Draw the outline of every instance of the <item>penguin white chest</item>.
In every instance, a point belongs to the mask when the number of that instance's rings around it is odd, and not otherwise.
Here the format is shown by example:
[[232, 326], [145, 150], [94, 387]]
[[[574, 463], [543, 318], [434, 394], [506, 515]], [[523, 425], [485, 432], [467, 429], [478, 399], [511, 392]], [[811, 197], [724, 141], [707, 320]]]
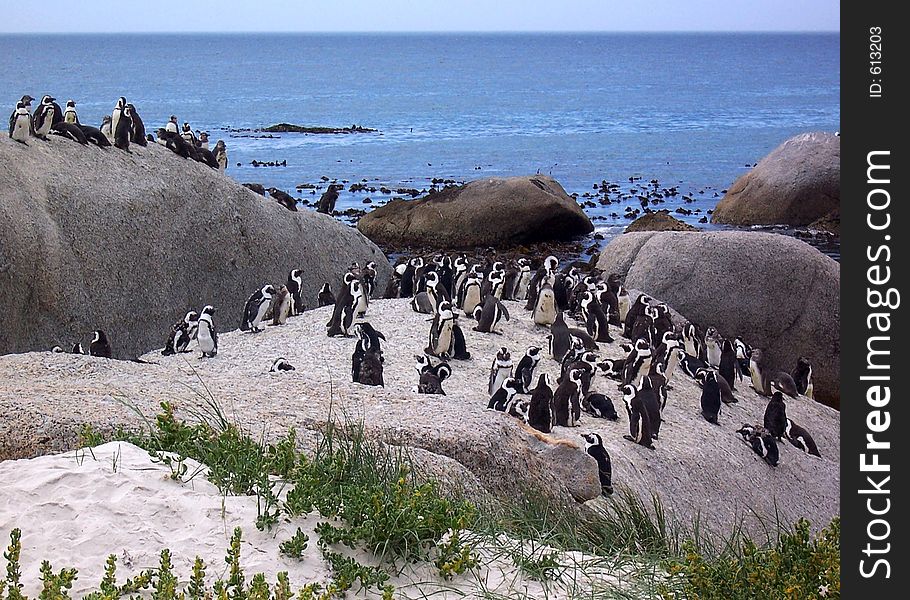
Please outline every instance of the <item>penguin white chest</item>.
[[12, 134], [12, 139], [23, 142], [26, 141], [29, 135], [29, 115], [17, 115]]
[[721, 349], [719, 343], [718, 345], [714, 340], [706, 342], [706, 348], [707, 362], [714, 367], [719, 367], [721, 356]]
[[436, 349], [438, 354], [448, 353], [452, 347], [453, 337], [453, 320], [446, 320], [440, 327]]
[[750, 372], [752, 383], [753, 388], [760, 394], [765, 394], [764, 387], [762, 381], [760, 369], [758, 365], [754, 360], [750, 360], [749, 367], [750, 365]]

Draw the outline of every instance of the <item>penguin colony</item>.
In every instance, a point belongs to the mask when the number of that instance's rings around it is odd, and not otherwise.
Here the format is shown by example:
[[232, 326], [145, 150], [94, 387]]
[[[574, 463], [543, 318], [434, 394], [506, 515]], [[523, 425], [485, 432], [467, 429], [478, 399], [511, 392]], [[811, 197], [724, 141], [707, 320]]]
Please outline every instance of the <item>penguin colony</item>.
[[74, 100], [68, 100], [63, 111], [53, 96], [44, 95], [38, 105], [31, 111], [34, 98], [26, 93], [18, 102], [9, 119], [9, 138], [26, 145], [31, 137], [47, 141], [47, 134], [56, 134], [84, 145], [93, 144], [102, 148], [114, 147], [129, 153], [131, 144], [147, 146], [149, 142], [156, 142], [185, 158], [191, 158], [223, 172], [228, 163], [226, 147], [222, 139], [217, 142], [213, 151], [209, 149], [208, 133], [204, 132], [193, 132], [188, 123], [184, 123], [182, 133], [177, 130], [177, 116], [171, 116], [169, 122], [157, 131], [157, 137], [147, 133], [143, 121], [134, 105], [123, 96], [118, 99], [110, 116], [105, 115], [98, 128], [80, 122]]

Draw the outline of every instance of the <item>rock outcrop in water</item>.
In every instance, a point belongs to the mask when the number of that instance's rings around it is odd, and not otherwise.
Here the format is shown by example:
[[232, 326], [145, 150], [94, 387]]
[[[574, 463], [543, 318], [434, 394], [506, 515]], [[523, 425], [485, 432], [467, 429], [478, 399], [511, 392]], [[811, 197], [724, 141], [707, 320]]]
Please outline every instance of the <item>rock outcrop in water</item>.
[[28, 147], [3, 137], [0, 141], [0, 349], [0, 353], [67, 347], [78, 341], [88, 343], [88, 333], [99, 328], [107, 331], [117, 357], [130, 357], [162, 345], [172, 325], [187, 311], [212, 303], [218, 311], [215, 321], [222, 330], [237, 327], [248, 294], [269, 282], [283, 285], [291, 268], [303, 268], [303, 301], [313, 307], [321, 284], [329, 280], [337, 290], [337, 278], [352, 261], [377, 261], [383, 282], [390, 272], [383, 252], [357, 232], [327, 216], [306, 211], [292, 213], [246, 189], [218, 171], [180, 157], [161, 146], [133, 147], [131, 153], [82, 145], [52, 135], [49, 141], [30, 140]]
[[647, 213], [626, 226], [625, 233], [652, 231], [697, 231], [697, 228], [670, 215], [666, 210]]
[[716, 207], [711, 219], [713, 223], [739, 225], [782, 225], [805, 226], [839, 208], [840, 200], [840, 137], [823, 131], [797, 135], [787, 140], [759, 162], [751, 171], [737, 179]]
[[357, 228], [374, 242], [399, 246], [420, 246], [450, 249], [472, 249], [476, 247], [505, 247], [554, 240], [567, 240], [593, 231], [593, 225], [576, 201], [551, 177], [537, 175], [520, 177], [480, 179], [457, 187], [451, 187], [415, 200], [394, 200], [370, 212], [359, 221]]
[[606, 246], [597, 264], [603, 271], [624, 275], [626, 285], [664, 300], [703, 330], [712, 325], [725, 337], [741, 336], [754, 347], [761, 348], [772, 366], [790, 373], [801, 355], [812, 362], [816, 399], [834, 406], [839, 406], [840, 356], [840, 271], [838, 263], [804, 242], [788, 236], [756, 232], [624, 233]]

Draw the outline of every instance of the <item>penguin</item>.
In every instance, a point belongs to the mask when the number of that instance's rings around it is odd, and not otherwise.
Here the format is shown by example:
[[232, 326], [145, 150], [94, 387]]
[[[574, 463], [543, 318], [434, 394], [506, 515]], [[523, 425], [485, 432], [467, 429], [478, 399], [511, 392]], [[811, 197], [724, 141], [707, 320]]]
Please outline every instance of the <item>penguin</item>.
[[785, 436], [792, 445], [811, 455], [820, 457], [821, 456], [814, 440], [807, 430], [795, 423], [789, 418], [786, 419], [787, 425], [785, 431]]
[[765, 409], [763, 425], [776, 439], [780, 442], [787, 429], [787, 424], [786, 407], [783, 396], [780, 392], [774, 392]]
[[[379, 338], [385, 339], [380, 332], [376, 332], [368, 323], [360, 323], [353, 325], [358, 338], [352, 357], [352, 364], [351, 371], [353, 383], [361, 383], [361, 372], [365, 358], [368, 353], [373, 353], [379, 356], [381, 362], [381, 351]], [[364, 327], [365, 324], [369, 328]]]
[[[503, 381], [507, 378], [512, 377], [513, 365], [510, 354], [507, 348], [501, 347], [497, 353], [491, 365], [488, 384], [488, 394], [491, 395], [501, 387]], [[516, 388], [519, 393], [523, 390], [522, 384], [516, 379]]]
[[624, 325], [629, 311], [631, 308], [631, 300], [628, 291], [625, 287], [621, 286], [618, 292], [616, 292], [617, 296], [617, 302], [619, 318], [620, 323], [616, 323], [619, 327]]
[[704, 356], [702, 357], [709, 366], [716, 368], [720, 367], [720, 362], [722, 350], [721, 346], [724, 340], [715, 327], [709, 326], [705, 334], [704, 343]]
[[376, 351], [368, 351], [362, 356], [362, 361], [360, 365], [358, 378], [355, 382], [362, 385], [379, 386], [384, 387], [383, 372], [383, 362], [380, 353]]
[[652, 417], [639, 395], [639, 391], [637, 387], [633, 385], [624, 385], [622, 388], [623, 400], [629, 420], [630, 434], [622, 436], [628, 440], [653, 450], [654, 448], [652, 436]]
[[623, 371], [624, 371], [625, 359], [605, 359], [597, 364], [597, 367], [604, 376], [617, 380], [621, 380]]
[[649, 345], [653, 345], [657, 342], [656, 337], [656, 333], [654, 327], [654, 320], [648, 307], [646, 307], [645, 312], [636, 319], [628, 338], [634, 341], [641, 340], [647, 341]]
[[756, 454], [762, 458], [771, 466], [777, 466], [779, 462], [779, 450], [774, 436], [763, 427], [759, 426], [744, 425], [741, 429], [737, 431]]
[[303, 272], [302, 269], [294, 269], [289, 272], [285, 286], [290, 294], [290, 303], [289, 316], [296, 316], [302, 314], [304, 310], [304, 306], [301, 297], [301, 293], [303, 285], [302, 276]]
[[430, 329], [428, 345], [424, 352], [429, 355], [444, 358], [449, 358], [452, 354], [454, 343], [454, 336], [455, 316], [452, 310], [451, 303], [444, 301], [439, 304], [438, 310], [432, 321]]
[[554, 360], [561, 362], [571, 346], [571, 336], [568, 328], [565, 322], [563, 313], [559, 311], [550, 327], [550, 335], [548, 339], [549, 345], [548, 351]]
[[517, 263], [513, 262], [505, 272], [504, 275], [504, 281], [502, 295], [501, 299], [513, 301], [516, 300], [515, 294], [518, 281], [520, 275], [520, 271]]
[[667, 391], [667, 381], [665, 374], [664, 365], [661, 363], [656, 363], [652, 361], [652, 365], [650, 370], [648, 376], [660, 402], [660, 411], [662, 415], [666, 406], [668, 394]]
[[[458, 299], [460, 290], [469, 268], [467, 257], [465, 254], [458, 255], [453, 262], [453, 273], [450, 290], [449, 288], [450, 298]], [[460, 299], [457, 304], [460, 306]]]
[[505, 379], [499, 389], [494, 392], [488, 403], [488, 409], [504, 412], [507, 410], [509, 404], [517, 393], [516, 383], [514, 379], [510, 377]]
[[481, 288], [481, 296], [485, 301], [488, 296], [493, 296], [501, 300], [505, 279], [505, 275], [504, 271], [494, 270], [489, 273], [487, 277], [483, 282]]
[[538, 379], [537, 385], [532, 392], [529, 404], [527, 421], [529, 425], [535, 429], [544, 433], [550, 433], [554, 424], [553, 401], [554, 396], [549, 377], [546, 373], [541, 373]]
[[702, 345], [698, 336], [696, 326], [690, 323], [686, 323], [683, 327], [682, 331], [683, 345], [685, 352], [690, 356], [697, 357], [701, 357], [701, 347]]
[[608, 320], [598, 300], [592, 292], [587, 291], [582, 294], [581, 303], [582, 320], [585, 324], [588, 334], [592, 336], [596, 342], [604, 342], [608, 343], [614, 340], [609, 334], [609, 325]]
[[416, 272], [423, 267], [425, 261], [420, 257], [416, 257], [408, 260], [404, 269], [401, 275], [401, 280], [399, 297], [409, 297], [413, 296], [415, 292], [414, 287]]
[[339, 196], [338, 190], [340, 186], [334, 184], [330, 184], [325, 192], [321, 196], [317, 204], [317, 212], [330, 215], [334, 212], [336, 203]]
[[27, 94], [22, 96], [20, 100], [16, 104], [16, 106], [11, 113], [9, 123], [10, 121], [10, 127], [12, 128], [16, 119], [21, 104], [25, 111], [29, 116], [29, 122], [28, 135], [34, 135], [34, 131], [32, 126], [33, 120], [33, 116], [31, 113], [31, 103], [34, 99], [29, 95]]
[[446, 395], [442, 387], [442, 382], [451, 377], [451, 368], [447, 362], [441, 362], [434, 366], [427, 365], [419, 370], [420, 376], [417, 391], [422, 394]]
[[112, 142], [114, 138], [112, 126], [112, 117], [109, 115], [104, 115], [99, 129], [109, 142]]
[[481, 305], [482, 293], [481, 295], [482, 283], [479, 277], [469, 275], [465, 280], [460, 298], [460, 306], [465, 315], [473, 317], [475, 308]]
[[506, 407], [506, 413], [524, 422], [527, 422], [530, 404], [529, 399], [519, 398], [516, 394], [508, 403]]
[[178, 134], [179, 136], [180, 131], [177, 117], [175, 115], [171, 115], [164, 129], [169, 133]]
[[27, 139], [33, 133], [32, 117], [23, 102], [18, 102], [17, 106], [10, 119], [9, 126], [9, 137], [14, 140], [27, 145]]
[[721, 410], [721, 394], [717, 379], [717, 373], [711, 369], [705, 372], [700, 404], [702, 416], [710, 423], [718, 426], [718, 416]]
[[495, 293], [491, 293], [486, 298], [482, 307], [481, 306], [475, 307], [474, 315], [478, 323], [472, 330], [484, 333], [492, 333], [501, 335], [501, 331], [496, 331], [497, 326], [503, 318], [508, 322], [510, 319], [510, 315], [504, 304], [498, 299]]
[[86, 353], [81, 343], [77, 343], [73, 345], [71, 349], [71, 353], [76, 354], [85, 355]]
[[272, 316], [272, 326], [284, 325], [291, 314], [292, 304], [292, 297], [287, 287], [283, 285], [278, 290], [272, 298], [270, 305], [270, 309]]
[[362, 293], [360, 281], [351, 273], [347, 273], [344, 277], [344, 285], [335, 300], [333, 313], [328, 323], [326, 324], [328, 337], [333, 337], [337, 336], [350, 337], [349, 330], [354, 318], [354, 311], [357, 304]]
[[296, 370], [294, 366], [289, 363], [284, 357], [277, 357], [273, 362], [268, 372], [277, 373]]
[[209, 137], [208, 132], [203, 131], [199, 133], [198, 143], [199, 147], [206, 150], [209, 150]]
[[629, 309], [624, 320], [624, 327], [623, 334], [625, 337], [635, 340], [632, 336], [632, 330], [638, 318], [645, 314], [645, 310], [649, 305], [650, 297], [645, 294], [640, 294], [636, 300]]
[[769, 396], [778, 390], [790, 397], [797, 398], [798, 394], [796, 385], [789, 373], [780, 371], [774, 372], [767, 369], [764, 363], [764, 356], [760, 349], [752, 349], [750, 356], [750, 368], [752, 383], [757, 393], [761, 395]]
[[192, 128], [188, 122], [184, 122], [182, 126], [180, 135], [184, 140], [188, 144], [194, 147], [198, 147], [198, 141], [192, 129]]
[[74, 124], [62, 121], [52, 126], [51, 131], [52, 132], [66, 138], [84, 145], [89, 143], [87, 138], [80, 127]]
[[664, 365], [666, 371], [671, 360], [676, 360], [675, 354], [675, 350], [682, 347], [682, 343], [677, 335], [671, 331], [667, 331], [662, 334], [659, 345], [655, 348], [651, 368], [651, 372], [653, 372], [656, 364], [660, 364]]
[[740, 378], [750, 377], [749, 358], [751, 351], [751, 347], [748, 346], [741, 337], [736, 337], [734, 341], [734, 346], [736, 353], [736, 358], [738, 363]]
[[529, 393], [531, 384], [533, 381], [534, 372], [541, 358], [542, 348], [535, 346], [529, 347], [524, 355], [519, 361], [515, 369], [514, 377], [518, 383], [519, 393]]
[[192, 340], [196, 338], [199, 315], [194, 311], [188, 311], [182, 320], [178, 321], [173, 327], [162, 352], [165, 356], [188, 351], [188, 347]]
[[597, 356], [592, 352], [587, 352], [582, 349], [580, 352], [575, 355], [575, 359], [570, 362], [564, 361], [560, 382], [567, 372], [577, 369], [582, 371], [581, 380], [581, 396], [585, 395], [589, 392], [593, 378], [596, 372]]
[[116, 137], [119, 123], [123, 115], [123, 111], [126, 109], [127, 101], [125, 97], [120, 97], [115, 105], [111, 115], [111, 130], [114, 137]]
[[545, 283], [552, 285], [555, 281], [555, 269], [547, 268], [552, 265], [551, 258], [558, 266], [558, 260], [551, 256], [546, 258], [543, 265], [536, 270], [529, 281], [528, 290], [526, 294], [526, 302], [525, 309], [529, 311], [533, 309], [537, 301], [537, 296], [541, 287]]
[[452, 357], [456, 360], [469, 360], [471, 356], [470, 352], [467, 351], [465, 338], [462, 330], [457, 321], [457, 316], [452, 315], [456, 317], [452, 327], [452, 334], [453, 344]]
[[112, 351], [110, 343], [105, 332], [101, 330], [97, 330], [93, 332], [93, 338], [89, 347], [89, 354], [92, 356], [108, 358], [112, 358]]
[[114, 130], [114, 146], [119, 149], [129, 152], [130, 140], [132, 129], [131, 111], [128, 107], [124, 107], [122, 111], [119, 113], [119, 117], [116, 121], [116, 127]]
[[376, 290], [377, 264], [373, 261], [368, 261], [362, 270], [361, 275], [361, 280], [365, 296], [368, 300], [374, 298]]
[[440, 284], [438, 275], [434, 270], [426, 274], [423, 290], [416, 293], [412, 299], [411, 303], [411, 308], [416, 312], [424, 314], [435, 314], [439, 302], [442, 298], [439, 289]]
[[558, 312], [554, 292], [552, 287], [549, 283], [544, 283], [537, 293], [532, 313], [533, 322], [538, 325], [549, 327], [554, 323]]
[[288, 210], [293, 212], [297, 212], [297, 203], [294, 198], [285, 192], [274, 187], [271, 187], [266, 189], [270, 196], [279, 204]]
[[79, 124], [78, 126], [87, 140], [88, 141], [102, 148], [111, 147], [112, 145], [108, 138], [103, 133], [100, 129], [87, 125]]
[[611, 460], [609, 454], [603, 445], [602, 439], [600, 435], [596, 433], [581, 434], [585, 441], [585, 449], [586, 453], [593, 457], [597, 463], [602, 495], [607, 496], [612, 495], [614, 490], [612, 483], [612, 471]]
[[554, 425], [566, 427], [577, 427], [580, 418], [581, 406], [580, 402], [582, 370], [578, 369], [571, 369], [558, 385], [554, 393], [553, 402]]
[[733, 345], [730, 341], [725, 339], [722, 344], [718, 370], [720, 374], [726, 381], [731, 389], [735, 389], [735, 383], [739, 370], [736, 358], [736, 352]]
[[47, 139], [47, 135], [50, 131], [57, 117], [57, 109], [54, 108], [56, 105], [52, 96], [45, 95], [35, 111], [33, 118], [33, 123], [34, 135], [39, 138], [45, 140]]
[[638, 385], [639, 379], [649, 373], [653, 354], [650, 344], [646, 340], [640, 339], [635, 342], [633, 350], [629, 355], [625, 361], [622, 382], [624, 385], [633, 384]]
[[323, 285], [318, 294], [318, 306], [320, 307], [327, 306], [335, 304], [335, 297], [330, 288], [329, 283], [325, 282]]
[[569, 328], [568, 330], [572, 340], [578, 339], [586, 350], [591, 351], [595, 351], [599, 349], [597, 342], [589, 335], [587, 331], [577, 328]]
[[704, 370], [711, 370], [705, 362], [698, 358], [685, 352], [685, 356], [681, 359], [680, 364], [682, 369], [686, 374], [695, 379], [699, 371]]
[[609, 397], [601, 393], [588, 393], [582, 401], [582, 408], [587, 412], [595, 417], [615, 421], [619, 418], [612, 401]]
[[130, 113], [131, 130], [130, 135], [130, 141], [140, 146], [147, 146], [146, 131], [142, 120], [133, 104], [129, 103], [126, 106]]
[[661, 339], [665, 333], [674, 331], [674, 327], [669, 307], [666, 304], [662, 303], [654, 307], [653, 316], [654, 314], [654, 326], [657, 339]]
[[184, 158], [194, 158], [194, 152], [192, 147], [188, 144], [178, 135], [159, 128], [157, 131], [157, 143], [164, 146], [176, 154]]
[[669, 385], [670, 381], [678, 366], [685, 357], [686, 354], [682, 347], [671, 350], [668, 360], [666, 362], [666, 366], [664, 375]]
[[804, 357], [800, 356], [797, 361], [797, 365], [791, 374], [797, 393], [806, 396], [810, 398], [814, 398], [814, 392], [812, 380], [812, 369], [810, 361]]
[[519, 274], [518, 275], [513, 294], [513, 299], [519, 301], [523, 301], [527, 299], [528, 289], [531, 279], [531, 262], [526, 258], [519, 258], [517, 262]]
[[[260, 326], [269, 307], [271, 299], [276, 292], [274, 288], [271, 284], [267, 284], [252, 294], [248, 299], [244, 308], [244, 312], [240, 328], [241, 331], [250, 331], [254, 334], [265, 330]], [[121, 124], [126, 121], [121, 120]]]
[[213, 153], [220, 171], [225, 171], [228, 164], [228, 158], [225, 144], [223, 140], [218, 140], [215, 145]]
[[651, 431], [651, 435], [654, 441], [658, 439], [662, 421], [660, 399], [656, 387], [651, 376], [644, 376], [641, 380], [641, 385], [638, 389], [637, 394], [645, 410], [649, 416]]

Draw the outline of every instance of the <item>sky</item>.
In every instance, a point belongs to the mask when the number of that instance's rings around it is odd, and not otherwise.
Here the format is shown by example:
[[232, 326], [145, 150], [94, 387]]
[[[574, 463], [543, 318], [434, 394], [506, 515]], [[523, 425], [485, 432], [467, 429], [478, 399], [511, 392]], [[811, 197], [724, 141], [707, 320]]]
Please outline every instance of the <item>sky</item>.
[[479, 31], [836, 31], [840, 29], [840, 5], [832, 0], [395, 0], [135, 0], [41, 0], [38, 5], [10, 13], [0, 24], [1, 33], [194, 32], [397, 32]]

